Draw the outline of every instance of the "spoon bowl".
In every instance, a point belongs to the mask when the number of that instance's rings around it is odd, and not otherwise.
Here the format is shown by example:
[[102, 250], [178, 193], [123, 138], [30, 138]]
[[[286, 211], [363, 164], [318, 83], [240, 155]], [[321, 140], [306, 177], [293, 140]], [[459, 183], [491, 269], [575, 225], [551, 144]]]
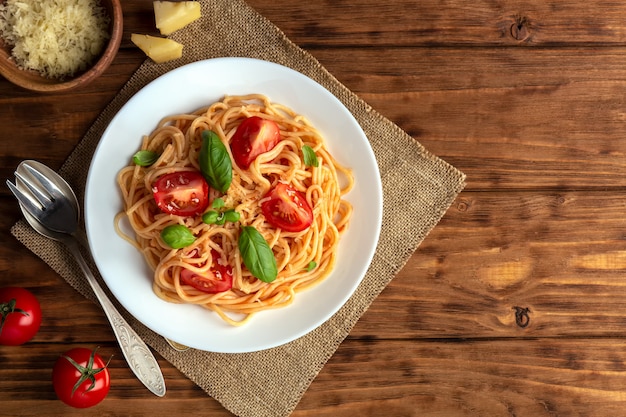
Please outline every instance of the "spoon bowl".
[[[31, 193], [38, 193], [36, 189], [29, 178], [35, 177], [40, 184], [46, 183], [46, 188], [58, 197], [56, 202], [65, 208], [67, 219], [54, 227], [50, 224], [43, 225], [39, 217], [43, 216], [43, 211], [36, 215], [31, 214], [31, 210], [38, 210], [38, 207], [27, 209], [31, 205], [31, 200], [20, 200], [20, 207], [24, 216], [33, 229], [45, 237], [62, 242], [67, 238], [67, 234], [73, 235], [85, 249], [89, 248], [88, 241], [86, 235], [78, 226], [80, 218], [80, 207], [76, 195], [67, 182], [54, 171], [45, 165], [36, 161], [29, 160], [21, 163], [15, 171], [17, 192], [22, 189], [27, 190]], [[174, 349], [180, 352], [190, 349], [189, 347], [165, 338], [166, 342]], [[57, 217], [62, 217], [58, 212], [53, 215]], [[9, 187], [14, 186], [9, 182]]]

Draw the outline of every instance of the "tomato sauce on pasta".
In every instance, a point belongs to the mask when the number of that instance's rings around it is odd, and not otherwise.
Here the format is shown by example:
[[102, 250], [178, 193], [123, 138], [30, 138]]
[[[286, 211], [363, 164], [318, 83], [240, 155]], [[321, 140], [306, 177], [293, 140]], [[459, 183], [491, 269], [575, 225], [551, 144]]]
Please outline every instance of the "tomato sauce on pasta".
[[[143, 138], [140, 150], [155, 155], [154, 162], [144, 167], [133, 162], [119, 172], [117, 181], [123, 197], [124, 210], [116, 218], [116, 231], [140, 251], [153, 271], [153, 291], [167, 302], [196, 304], [216, 312], [224, 320], [233, 325], [241, 325], [254, 313], [268, 309], [282, 307], [292, 303], [297, 293], [322, 281], [331, 271], [335, 265], [340, 237], [347, 229], [352, 211], [352, 205], [344, 198], [354, 184], [352, 172], [334, 159], [319, 131], [303, 116], [263, 95], [254, 94], [243, 96], [226, 96], [219, 101], [191, 113], [166, 116], [151, 133]], [[232, 165], [232, 182], [224, 192], [208, 187], [208, 208], [194, 215], [167, 213], [167, 206], [155, 201], [156, 182], [173, 173], [180, 174], [180, 180], [203, 171], [200, 161], [204, 134], [207, 130], [213, 132], [223, 144]], [[250, 149], [232, 143], [239, 127], [251, 118], [273, 121], [278, 127], [280, 139], [268, 150], [263, 149], [244, 169], [232, 149]], [[277, 275], [270, 283], [254, 276], [243, 259], [239, 244], [242, 231], [254, 228], [267, 243], [275, 260]], [[306, 221], [304, 230], [294, 231], [287, 227], [277, 227], [281, 220], [293, 220], [281, 211], [284, 204], [280, 199], [301, 199], [300, 206], [309, 208], [312, 217]], [[192, 233], [193, 242], [181, 248], [174, 248], [165, 242], [162, 233], [168, 226], [179, 225]], [[237, 214], [234, 220], [207, 224], [204, 214], [212, 210], [221, 216], [226, 211]], [[190, 278], [211, 276], [216, 285], [209, 292], [196, 285], [190, 285]], [[125, 235], [119, 223], [126, 217], [135, 235]], [[276, 193], [280, 196], [274, 203], [270, 204]], [[298, 224], [293, 229], [304, 227]]]

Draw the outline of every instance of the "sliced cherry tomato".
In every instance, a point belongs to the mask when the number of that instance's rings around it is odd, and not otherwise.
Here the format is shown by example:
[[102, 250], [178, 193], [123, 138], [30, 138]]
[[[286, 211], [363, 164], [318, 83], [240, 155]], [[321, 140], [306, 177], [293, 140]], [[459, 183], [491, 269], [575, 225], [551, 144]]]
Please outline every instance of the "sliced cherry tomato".
[[313, 220], [313, 214], [312, 210], [303, 194], [287, 184], [280, 182], [262, 199], [261, 208], [263, 213], [270, 224], [285, 231], [292, 232], [299, 232], [309, 227]]
[[218, 293], [226, 291], [232, 288], [233, 277], [232, 268], [228, 265], [224, 265], [220, 264], [220, 259], [219, 254], [213, 250], [211, 251], [213, 262], [212, 266], [206, 275], [197, 274], [188, 269], [184, 268], [181, 270], [180, 277], [182, 282], [191, 286], [200, 291], [208, 293]]
[[57, 359], [52, 372], [52, 383], [58, 398], [65, 403], [76, 408], [86, 408], [96, 405], [106, 397], [110, 388], [110, 373], [104, 360], [97, 354], [95, 349], [92, 351], [83, 347], [70, 349]]
[[200, 214], [208, 207], [209, 201], [209, 188], [208, 184], [200, 172], [190, 171], [182, 171], [163, 175], [156, 180], [152, 186], [152, 190], [156, 203], [160, 210], [166, 213], [183, 216], [192, 216]]
[[16, 287], [6, 287], [0, 289], [0, 344], [14, 346], [23, 344], [31, 340], [39, 330], [41, 323], [42, 314], [40, 305], [34, 294], [24, 288]]
[[243, 121], [237, 129], [230, 143], [231, 150], [235, 161], [240, 168], [247, 169], [257, 156], [273, 149], [280, 140], [280, 131], [278, 125], [273, 121], [261, 118], [262, 117], [254, 116]]

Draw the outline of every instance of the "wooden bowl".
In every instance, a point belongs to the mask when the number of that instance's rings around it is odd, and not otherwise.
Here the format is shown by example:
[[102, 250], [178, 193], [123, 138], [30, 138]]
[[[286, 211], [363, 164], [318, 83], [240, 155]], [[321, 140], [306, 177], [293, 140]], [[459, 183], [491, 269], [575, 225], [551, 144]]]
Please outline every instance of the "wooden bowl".
[[[71, 78], [60, 80], [47, 78], [32, 70], [20, 69], [11, 57], [11, 48], [0, 39], [0, 74], [14, 84], [26, 89], [39, 92], [51, 93], [66, 92], [86, 85], [102, 74], [109, 66], [117, 54], [123, 33], [123, 18], [120, 0], [101, 0], [101, 4], [107, 11], [110, 17], [109, 29], [110, 37], [107, 45], [99, 58], [91, 68]], [[0, 4], [5, 1], [0, 0]]]

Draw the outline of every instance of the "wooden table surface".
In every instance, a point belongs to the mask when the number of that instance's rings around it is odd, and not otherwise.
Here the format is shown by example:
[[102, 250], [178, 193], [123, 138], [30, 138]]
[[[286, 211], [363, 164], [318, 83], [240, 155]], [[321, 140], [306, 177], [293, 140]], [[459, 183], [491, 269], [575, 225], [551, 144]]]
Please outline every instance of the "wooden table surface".
[[[626, 400], [626, 3], [595, 1], [483, 1], [397, 0], [393, 3], [370, 0], [331, 1], [249, 0], [249, 4], [280, 27], [290, 39], [313, 55], [345, 85], [435, 153], [467, 174], [467, 187], [403, 269], [377, 299], [311, 385], [292, 416], [623, 416]], [[12, 237], [9, 230], [21, 213], [5, 186], [0, 193], [0, 286], [22, 284], [39, 296], [45, 317], [40, 331], [32, 341], [20, 347], [0, 346], [0, 416], [87, 415], [56, 400], [49, 378], [56, 357], [70, 347], [99, 345], [102, 355], [115, 355], [110, 365], [114, 385], [106, 400], [89, 411], [95, 416], [231, 415], [159, 356], [169, 392], [162, 400], [151, 395], [127, 368], [103, 313]], [[124, 0], [125, 37], [116, 60], [105, 75], [83, 90], [71, 94], [43, 95], [26, 92], [0, 78], [0, 177], [9, 179], [20, 160], [36, 158], [57, 170], [92, 123], [145, 58], [130, 42], [130, 33], [154, 31], [151, 1]]]

